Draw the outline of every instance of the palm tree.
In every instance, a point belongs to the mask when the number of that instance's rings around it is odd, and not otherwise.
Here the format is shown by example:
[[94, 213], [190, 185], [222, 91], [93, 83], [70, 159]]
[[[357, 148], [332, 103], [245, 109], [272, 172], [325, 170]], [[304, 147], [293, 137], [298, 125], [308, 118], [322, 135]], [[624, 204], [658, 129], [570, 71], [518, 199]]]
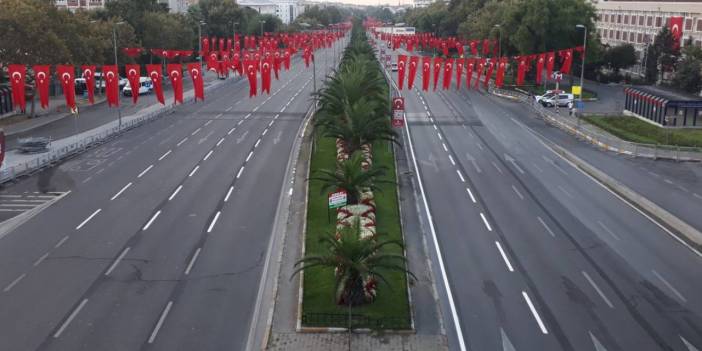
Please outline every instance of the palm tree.
[[318, 175], [314, 177], [310, 177], [310, 180], [318, 180], [322, 182], [322, 193], [331, 190], [342, 189], [347, 192], [347, 203], [350, 205], [358, 204], [361, 198], [361, 193], [368, 190], [381, 192], [381, 190], [378, 184], [385, 183], [393, 184], [395, 182], [378, 179], [386, 174], [387, 167], [371, 165], [366, 171], [362, 170], [363, 155], [359, 152], [355, 152], [350, 158], [339, 163], [337, 169], [332, 170], [328, 169], [322, 169], [317, 171]]
[[360, 223], [358, 219], [352, 226], [343, 228], [339, 233], [338, 239], [333, 233], [326, 236], [321, 240], [328, 245], [328, 252], [320, 255], [308, 255], [299, 260], [295, 264], [296, 269], [292, 274], [291, 278], [302, 271], [314, 267], [326, 267], [335, 269], [336, 282], [335, 287], [335, 303], [351, 306], [356, 306], [362, 304], [368, 300], [367, 282], [376, 278], [392, 288], [392, 284], [382, 274], [389, 271], [399, 271], [404, 272], [414, 277], [413, 273], [406, 268], [406, 259], [403, 255], [384, 252], [383, 248], [390, 245], [396, 245], [402, 248], [402, 242], [395, 240], [379, 241], [372, 239], [361, 239], [360, 232]]

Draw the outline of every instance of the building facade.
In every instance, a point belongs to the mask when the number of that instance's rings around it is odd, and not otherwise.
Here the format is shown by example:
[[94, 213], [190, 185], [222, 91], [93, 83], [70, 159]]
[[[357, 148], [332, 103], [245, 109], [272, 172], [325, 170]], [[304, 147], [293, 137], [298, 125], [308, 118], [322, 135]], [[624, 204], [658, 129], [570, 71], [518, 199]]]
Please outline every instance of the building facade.
[[189, 7], [190, 6], [198, 3], [198, 0], [158, 0], [159, 3], [162, 3], [168, 6], [170, 12], [175, 13], [186, 13]]
[[298, 0], [243, 0], [237, 2], [237, 5], [251, 8], [262, 14], [269, 14], [278, 17], [285, 24], [291, 24], [298, 16], [304, 12], [304, 7]]
[[593, 2], [597, 12], [596, 29], [603, 44], [614, 46], [625, 44], [631, 44], [636, 49], [639, 63], [630, 69], [629, 72], [642, 75], [645, 70], [644, 64], [647, 45], [653, 44], [653, 40], [662, 27], [669, 25], [671, 18], [682, 17], [681, 40], [681, 45], [693, 45], [702, 46], [702, 1], [640, 1], [612, 0], [606, 1], [600, 0]]
[[55, 0], [54, 2], [55, 6], [59, 8], [68, 9], [72, 11], [79, 9], [87, 9], [85, 10], [100, 8], [104, 7], [106, 0]]

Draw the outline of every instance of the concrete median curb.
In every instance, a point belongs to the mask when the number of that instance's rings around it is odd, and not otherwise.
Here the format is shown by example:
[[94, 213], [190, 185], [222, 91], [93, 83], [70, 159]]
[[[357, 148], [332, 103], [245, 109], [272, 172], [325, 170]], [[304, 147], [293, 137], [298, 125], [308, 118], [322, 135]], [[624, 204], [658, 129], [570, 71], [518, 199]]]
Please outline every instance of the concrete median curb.
[[563, 157], [574, 164], [580, 169], [601, 183], [615, 193], [643, 212], [657, 220], [668, 229], [679, 239], [691, 247], [698, 250], [702, 249], [702, 232], [693, 227], [640, 194], [631, 189], [622, 183], [591, 165], [560, 146], [552, 144], [553, 149]]

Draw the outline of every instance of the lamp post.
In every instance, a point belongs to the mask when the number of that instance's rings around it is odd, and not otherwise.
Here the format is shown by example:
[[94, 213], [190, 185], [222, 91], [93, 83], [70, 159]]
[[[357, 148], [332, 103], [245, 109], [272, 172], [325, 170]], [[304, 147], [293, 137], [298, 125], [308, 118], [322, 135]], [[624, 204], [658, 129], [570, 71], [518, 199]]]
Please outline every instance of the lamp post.
[[[118, 66], [117, 45], [117, 39], [116, 28], [119, 24], [120, 25], [125, 23], [121, 21], [113, 24], [112, 28], [114, 52], [114, 63], [117, 68], [117, 72], [118, 72], [117, 76], [119, 82], [119, 70]], [[119, 105], [119, 103], [117, 107], [118, 117], [118, 130], [121, 130], [122, 122], [121, 109]], [[138, 92], [138, 87], [136, 91]], [[134, 93], [134, 89], [133, 92], [131, 93]], [[118, 84], [119, 87], [119, 83]]]
[[494, 28], [496, 28], [498, 32], [498, 57], [501, 57], [501, 28], [500, 24], [496, 24], [495, 23]]
[[236, 27], [238, 26], [239, 22], [233, 21], [232, 22], [232, 27], [233, 33], [232, 31], [233, 36], [233, 40], [235, 39], [236, 35]]
[[582, 60], [581, 63], [580, 90], [581, 89], [579, 99], [582, 103], [583, 99], [583, 95], [584, 91], [583, 88], [584, 76], [585, 56], [586, 52], [587, 36], [587, 27], [581, 24], [577, 24], [576, 28], [585, 30], [584, 31], [583, 42], [583, 51], [581, 55]]
[[260, 36], [263, 37], [263, 26], [266, 21], [264, 20], [259, 20], [260, 26]]
[[207, 23], [203, 21], [199, 21], [198, 24], [198, 40], [199, 56], [198, 54], [200, 67], [202, 69], [203, 64], [203, 60], [202, 55], [203, 54], [202, 49], [202, 26], [206, 24]]

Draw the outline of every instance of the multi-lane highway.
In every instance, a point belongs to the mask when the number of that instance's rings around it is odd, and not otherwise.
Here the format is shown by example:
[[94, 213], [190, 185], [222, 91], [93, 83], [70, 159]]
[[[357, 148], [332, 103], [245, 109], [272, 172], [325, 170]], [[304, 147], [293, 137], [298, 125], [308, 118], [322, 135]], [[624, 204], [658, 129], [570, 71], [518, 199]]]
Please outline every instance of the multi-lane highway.
[[[654, 220], [631, 206], [553, 152], [546, 141], [526, 124], [536, 123], [529, 109], [504, 103], [481, 92], [455, 91], [455, 85], [451, 91], [404, 91], [407, 125], [403, 137], [411, 139], [411, 152], [418, 168], [419, 192], [426, 202], [420, 201], [420, 213], [431, 222], [427, 234], [439, 279], [437, 283], [453, 349], [486, 350], [697, 350], [702, 347], [702, 282], [699, 278], [702, 258], [699, 253], [682, 244]], [[623, 160], [619, 167], [627, 167]]]
[[[205, 103], [187, 104], [162, 117], [46, 171], [4, 189], [3, 194], [34, 193], [40, 178], [54, 191], [71, 192], [0, 239], [0, 327], [3, 331], [0, 350], [244, 350], [254, 309], [258, 302], [259, 287], [278, 201], [289, 193], [281, 192], [292, 146], [311, 103], [312, 73], [298, 58], [289, 72], [282, 72], [280, 81], [274, 81], [270, 94], [248, 99], [248, 85], [243, 79], [226, 83], [208, 92]], [[323, 78], [324, 63], [332, 64], [332, 48], [317, 52], [317, 87]]]

